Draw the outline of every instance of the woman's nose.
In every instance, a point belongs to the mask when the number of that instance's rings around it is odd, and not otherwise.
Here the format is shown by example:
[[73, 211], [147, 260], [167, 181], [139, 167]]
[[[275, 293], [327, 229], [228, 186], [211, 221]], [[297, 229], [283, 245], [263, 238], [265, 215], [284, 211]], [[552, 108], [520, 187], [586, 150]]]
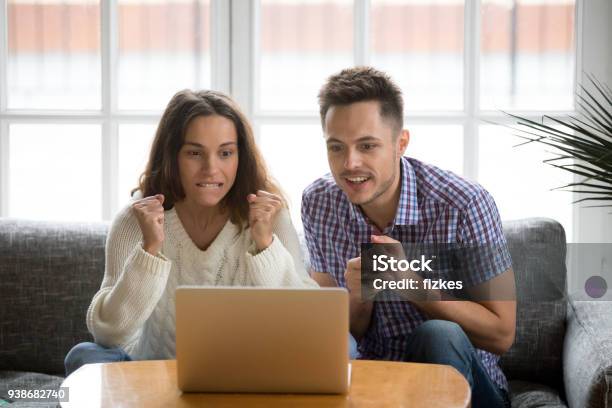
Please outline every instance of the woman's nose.
[[206, 156], [205, 156], [201, 162], [201, 171], [207, 174], [211, 174], [216, 172], [217, 166], [216, 162], [214, 157]]

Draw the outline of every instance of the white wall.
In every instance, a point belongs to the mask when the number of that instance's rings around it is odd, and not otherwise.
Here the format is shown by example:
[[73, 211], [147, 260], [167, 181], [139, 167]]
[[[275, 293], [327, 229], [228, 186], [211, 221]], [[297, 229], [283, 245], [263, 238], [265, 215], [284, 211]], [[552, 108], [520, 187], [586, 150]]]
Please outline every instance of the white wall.
[[[582, 0], [578, 2], [577, 12], [583, 12], [584, 16], [581, 36], [579, 32], [577, 41], [581, 42], [582, 46], [583, 60], [582, 72], [578, 72], [578, 79], [585, 84], [589, 82], [586, 77], [587, 73], [594, 75], [601, 81], [612, 87], [612, 0]], [[574, 211], [574, 231], [573, 238], [568, 236], [568, 241], [584, 243], [612, 243], [612, 207], [606, 208], [584, 208], [577, 204]], [[612, 266], [612, 253], [607, 263]]]

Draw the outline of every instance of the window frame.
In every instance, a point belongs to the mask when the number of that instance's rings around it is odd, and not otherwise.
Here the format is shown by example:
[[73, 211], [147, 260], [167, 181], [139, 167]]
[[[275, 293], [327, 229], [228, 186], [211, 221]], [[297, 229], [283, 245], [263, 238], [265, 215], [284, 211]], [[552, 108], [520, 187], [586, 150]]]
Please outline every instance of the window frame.
[[[93, 123], [101, 126], [102, 138], [102, 179], [100, 183], [103, 200], [101, 219], [108, 220], [119, 209], [117, 196], [118, 130], [120, 125], [128, 123], [156, 123], [160, 116], [160, 111], [118, 111], [117, 106], [117, 29], [117, 0], [100, 0], [101, 44], [101, 110], [49, 110], [7, 109], [8, 0], [0, 0], [0, 95], [0, 217], [8, 217], [9, 193], [9, 125], [25, 123]], [[212, 87], [232, 94], [252, 120], [257, 136], [262, 124], [284, 123], [301, 124], [319, 124], [318, 115], [309, 113], [256, 112], [256, 93], [258, 42], [260, 0], [210, 0]], [[457, 124], [464, 128], [464, 176], [478, 180], [478, 167], [479, 125], [486, 121], [510, 123], [509, 118], [497, 111], [480, 110], [478, 80], [480, 41], [480, 0], [464, 0], [464, 106], [461, 112], [428, 112], [424, 113], [406, 112], [405, 120], [408, 125]], [[610, 63], [610, 51], [605, 51], [605, 46], [596, 33], [606, 32], [605, 17], [597, 20], [595, 29], [589, 28], [586, 39], [583, 21], [585, 14], [593, 20], [599, 9], [610, 10], [605, 2], [585, 4], [584, 0], [575, 0], [575, 46], [574, 85], [584, 76], [583, 72], [599, 72], [597, 66], [603, 65], [596, 52], [583, 53], [583, 44], [602, 49], [604, 57], [603, 66]], [[354, 62], [365, 65], [369, 58], [368, 48], [370, 0], [354, 0]], [[585, 228], [596, 228], [597, 217], [581, 217], [579, 206], [573, 206], [573, 241], [578, 242], [579, 230], [584, 234]], [[518, 114], [537, 119], [545, 112], [536, 111], [512, 111]], [[558, 116], [575, 113], [575, 109], [568, 111], [546, 112]]]
[[[101, 127], [102, 161], [102, 180], [99, 181], [103, 199], [101, 219], [108, 221], [119, 209], [119, 200], [117, 189], [119, 184], [118, 165], [119, 126], [123, 124], [156, 124], [160, 119], [161, 111], [141, 110], [119, 110], [117, 102], [118, 54], [118, 0], [99, 0], [100, 16], [101, 98], [101, 110], [87, 110], [65, 109], [60, 110], [34, 109], [8, 109], [7, 100], [8, 20], [8, 0], [0, 0], [0, 42], [0, 217], [8, 217], [9, 203], [9, 125], [30, 123], [51, 124], [96, 124]], [[229, 46], [230, 42], [230, 10], [228, 2], [221, 0], [210, 0], [211, 66], [211, 82], [213, 88], [227, 92], [230, 88], [229, 68], [230, 64]]]
[[[464, 83], [463, 96], [463, 110], [452, 111], [404, 112], [404, 122], [408, 129], [413, 125], [435, 125], [446, 124], [463, 126], [463, 176], [478, 181], [479, 171], [478, 161], [479, 153], [479, 136], [480, 126], [489, 122], [504, 124], [513, 124], [511, 118], [496, 110], [480, 109], [480, 82], [479, 78], [480, 60], [480, 28], [481, 0], [464, 0], [464, 29], [463, 72]], [[247, 40], [250, 51], [247, 55], [249, 60], [242, 64], [243, 69], [233, 72], [239, 83], [248, 83], [247, 87], [231, 87], [232, 94], [240, 96], [241, 105], [246, 108], [252, 121], [256, 137], [260, 135], [261, 125], [278, 124], [321, 124], [318, 114], [299, 112], [264, 112], [258, 108], [255, 82], [258, 78], [259, 11], [261, 6], [261, 0], [249, 1], [245, 2], [233, 0], [240, 12], [232, 13], [232, 37], [241, 38], [240, 43], [243, 47]], [[369, 28], [370, 0], [354, 0], [353, 6], [354, 20], [353, 28], [354, 60], [355, 65], [367, 65], [369, 61]], [[576, 0], [575, 5], [574, 69], [573, 84], [574, 88], [582, 68], [582, 27], [583, 5], [582, 0]], [[508, 110], [511, 112], [537, 121], [544, 115], [563, 116], [576, 113], [575, 98], [573, 109], [540, 111], [532, 110]], [[577, 237], [578, 210], [574, 208], [572, 214], [572, 239]]]

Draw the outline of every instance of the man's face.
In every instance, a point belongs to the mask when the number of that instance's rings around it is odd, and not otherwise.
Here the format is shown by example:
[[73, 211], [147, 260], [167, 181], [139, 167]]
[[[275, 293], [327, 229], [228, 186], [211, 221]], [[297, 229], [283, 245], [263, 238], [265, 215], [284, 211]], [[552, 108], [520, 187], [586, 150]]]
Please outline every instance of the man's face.
[[325, 118], [325, 135], [330, 169], [338, 186], [342, 189], [352, 203], [359, 205], [377, 204], [393, 197], [395, 192], [392, 187], [396, 186], [399, 178], [399, 160], [405, 149], [408, 141], [408, 132], [396, 130], [389, 120], [381, 117], [378, 101], [365, 101], [342, 106], [332, 106], [328, 111]]

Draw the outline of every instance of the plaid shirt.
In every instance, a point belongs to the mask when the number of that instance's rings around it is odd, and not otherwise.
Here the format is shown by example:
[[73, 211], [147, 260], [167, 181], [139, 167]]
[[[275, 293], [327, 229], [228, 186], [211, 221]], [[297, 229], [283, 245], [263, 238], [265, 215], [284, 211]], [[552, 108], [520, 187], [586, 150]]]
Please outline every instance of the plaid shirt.
[[[493, 244], [502, 248], [502, 256], [496, 258], [491, 269], [487, 273], [469, 277], [470, 284], [477, 284], [493, 278], [512, 266], [497, 208], [491, 195], [479, 185], [464, 179], [452, 173], [404, 156], [401, 160], [401, 189], [399, 202], [394, 220], [382, 233], [401, 242], [428, 243]], [[304, 190], [302, 201], [302, 218], [312, 269], [319, 272], [329, 273], [339, 287], [346, 287], [344, 275], [348, 259], [360, 256], [360, 243], [369, 243], [371, 234], [380, 234], [377, 228], [368, 221], [359, 207], [351, 203], [335, 182], [332, 175], [328, 174], [313, 183]], [[370, 359], [401, 361], [404, 353], [407, 335], [428, 318], [408, 301], [384, 302], [375, 302], [370, 327], [358, 346], [363, 358]], [[483, 350], [476, 349], [491, 379], [501, 387], [507, 390], [507, 381], [498, 364], [499, 356]]]

